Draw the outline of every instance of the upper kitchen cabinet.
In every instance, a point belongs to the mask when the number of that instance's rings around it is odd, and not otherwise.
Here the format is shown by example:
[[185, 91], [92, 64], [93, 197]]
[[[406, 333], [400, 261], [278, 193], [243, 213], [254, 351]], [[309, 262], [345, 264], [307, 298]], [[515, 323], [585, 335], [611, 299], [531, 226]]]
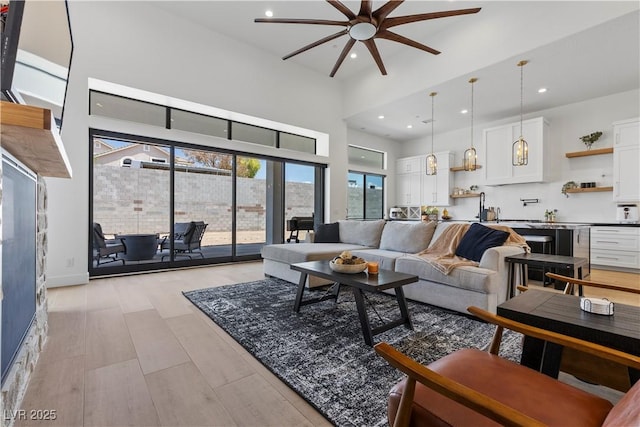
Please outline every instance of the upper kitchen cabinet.
[[400, 158], [396, 160], [396, 173], [400, 174], [421, 173], [421, 161], [422, 157], [414, 156], [415, 157]]
[[448, 151], [444, 152], [438, 152], [434, 153], [437, 159], [437, 171], [436, 175], [426, 175], [426, 161], [422, 162], [421, 179], [422, 177], [422, 197], [421, 201], [423, 205], [445, 206], [449, 206], [453, 180], [450, 168], [453, 164], [453, 153]]
[[614, 200], [622, 202], [640, 202], [640, 119], [635, 119], [621, 121], [613, 123], [614, 139], [613, 166], [614, 190]]
[[396, 204], [400, 206], [420, 206], [421, 190], [421, 161], [424, 157], [415, 156], [413, 157], [401, 158], [396, 160]]
[[543, 117], [522, 121], [522, 134], [528, 145], [529, 151], [528, 164], [523, 166], [512, 166], [512, 144], [520, 137], [520, 122], [486, 129], [483, 132], [483, 140], [485, 147], [485, 185], [497, 185], [541, 182], [549, 178], [546, 173], [552, 168], [548, 159], [549, 155], [548, 150], [545, 146], [547, 139], [548, 126]]

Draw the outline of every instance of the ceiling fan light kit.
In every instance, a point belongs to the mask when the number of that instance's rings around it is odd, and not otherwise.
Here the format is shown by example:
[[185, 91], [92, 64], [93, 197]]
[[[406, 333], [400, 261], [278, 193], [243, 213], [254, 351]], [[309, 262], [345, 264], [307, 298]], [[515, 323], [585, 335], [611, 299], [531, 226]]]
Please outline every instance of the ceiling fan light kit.
[[426, 175], [437, 175], [437, 158], [434, 153], [434, 99], [438, 92], [431, 92], [429, 96], [431, 97], [431, 132], [431, 153], [426, 158]]
[[520, 137], [512, 144], [512, 166], [524, 166], [528, 164], [528, 156], [529, 150], [527, 141], [524, 139], [522, 130], [523, 128], [523, 67], [530, 61], [522, 60], [517, 65], [520, 69]]
[[473, 124], [474, 104], [474, 83], [479, 79], [475, 78], [472, 78], [468, 81], [471, 85], [471, 106], [470, 110], [471, 114], [471, 127], [470, 125], [471, 133], [471, 145], [469, 149], [465, 150], [464, 154], [463, 165], [465, 171], [475, 171], [477, 168], [477, 153], [475, 149], [473, 144], [474, 134]]
[[482, 8], [462, 9], [393, 17], [389, 18], [388, 15], [404, 2], [404, 0], [390, 0], [372, 12], [372, 0], [362, 0], [358, 14], [356, 14], [341, 2], [336, 0], [325, 0], [346, 17], [345, 21], [313, 19], [265, 18], [258, 18], [253, 21], [259, 23], [308, 24], [319, 25], [342, 26], [343, 30], [309, 44], [283, 57], [283, 61], [287, 59], [347, 34], [349, 38], [329, 75], [333, 78], [356, 41], [362, 42], [366, 46], [382, 74], [388, 75], [374, 39], [383, 39], [395, 42], [419, 49], [437, 56], [440, 52], [430, 47], [390, 31], [389, 28], [410, 23], [453, 16], [478, 13]]

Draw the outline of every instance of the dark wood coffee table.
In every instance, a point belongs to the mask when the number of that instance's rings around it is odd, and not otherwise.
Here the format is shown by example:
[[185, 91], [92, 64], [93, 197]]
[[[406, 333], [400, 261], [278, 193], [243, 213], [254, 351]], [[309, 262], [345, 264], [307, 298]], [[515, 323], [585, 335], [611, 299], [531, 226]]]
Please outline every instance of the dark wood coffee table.
[[[419, 281], [417, 276], [380, 269], [378, 275], [370, 275], [366, 273], [348, 274], [335, 272], [329, 268], [329, 261], [313, 261], [301, 263], [292, 264], [290, 268], [301, 273], [293, 310], [298, 313], [301, 306], [313, 304], [330, 299], [337, 300], [340, 286], [350, 287], [353, 291], [365, 342], [369, 346], [373, 346], [373, 336], [400, 325], [404, 325], [409, 329], [413, 329], [402, 286]], [[364, 302], [363, 291], [378, 292], [390, 289], [394, 289], [401, 316], [397, 319], [372, 329], [369, 321]], [[335, 282], [333, 292], [318, 298], [303, 300], [307, 275], [317, 276]]]
[[[580, 297], [537, 290], [529, 290], [497, 306], [498, 315], [523, 323], [623, 351], [640, 357], [640, 307], [618, 304], [614, 304], [614, 315], [608, 316], [589, 313], [580, 309]], [[525, 336], [521, 360], [521, 364], [557, 378], [559, 371], [562, 352], [562, 346]], [[640, 377], [640, 372], [629, 368], [629, 379], [632, 386]]]

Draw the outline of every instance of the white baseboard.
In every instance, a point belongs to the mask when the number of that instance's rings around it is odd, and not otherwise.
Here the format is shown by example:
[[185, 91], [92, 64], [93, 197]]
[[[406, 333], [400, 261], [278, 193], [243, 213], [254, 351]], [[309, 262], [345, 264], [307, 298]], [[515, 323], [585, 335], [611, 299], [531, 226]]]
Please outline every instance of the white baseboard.
[[48, 276], [46, 280], [46, 284], [47, 288], [61, 287], [66, 286], [83, 285], [89, 283], [89, 276], [88, 272], [84, 273], [65, 276]]

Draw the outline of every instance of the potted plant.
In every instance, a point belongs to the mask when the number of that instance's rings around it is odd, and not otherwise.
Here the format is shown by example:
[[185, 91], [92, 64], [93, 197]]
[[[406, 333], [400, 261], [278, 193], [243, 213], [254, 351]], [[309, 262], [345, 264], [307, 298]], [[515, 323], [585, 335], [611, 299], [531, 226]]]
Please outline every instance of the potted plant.
[[593, 143], [597, 141], [602, 135], [603, 133], [599, 131], [592, 133], [588, 135], [583, 136], [579, 138], [587, 147], [587, 150], [590, 150]]
[[555, 222], [556, 216], [558, 210], [556, 209], [552, 209], [554, 210], [545, 210], [544, 217], [545, 215], [545, 220], [552, 223]]
[[562, 185], [561, 193], [565, 195], [567, 197], [569, 197], [568, 193], [567, 195], [567, 190], [578, 188], [578, 184], [576, 182], [572, 181], [569, 181]]
[[437, 221], [439, 211], [437, 207], [433, 206], [427, 206], [425, 210], [423, 211], [422, 215], [427, 217], [427, 220], [432, 221]]

